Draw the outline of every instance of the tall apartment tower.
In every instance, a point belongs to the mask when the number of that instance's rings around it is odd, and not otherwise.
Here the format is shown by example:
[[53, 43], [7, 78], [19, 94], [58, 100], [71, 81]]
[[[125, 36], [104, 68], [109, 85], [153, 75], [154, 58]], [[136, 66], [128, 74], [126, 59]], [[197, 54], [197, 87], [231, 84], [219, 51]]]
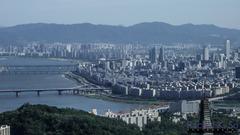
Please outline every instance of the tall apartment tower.
[[209, 59], [209, 49], [207, 45], [205, 48], [204, 46], [203, 52], [203, 56], [205, 61], [208, 61]]
[[222, 68], [226, 68], [226, 66], [224, 58], [224, 54], [220, 54], [220, 60], [219, 67]]
[[159, 58], [159, 62], [164, 62], [165, 58], [164, 52], [165, 54], [164, 49], [163, 45], [160, 49]]
[[153, 63], [157, 63], [157, 51], [156, 47], [153, 47], [149, 52], [149, 58], [152, 64]]
[[235, 67], [235, 72], [237, 80], [238, 79], [240, 79], [240, 67]]
[[230, 47], [230, 40], [227, 40], [225, 46], [225, 53], [226, 59], [228, 59], [229, 61], [230, 57], [230, 50], [231, 52]]

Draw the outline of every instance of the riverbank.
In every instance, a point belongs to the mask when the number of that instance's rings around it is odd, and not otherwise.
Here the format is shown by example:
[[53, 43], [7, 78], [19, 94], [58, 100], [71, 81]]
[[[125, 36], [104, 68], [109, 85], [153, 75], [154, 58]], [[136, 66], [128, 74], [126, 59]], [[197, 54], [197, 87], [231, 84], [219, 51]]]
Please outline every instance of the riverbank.
[[81, 60], [76, 59], [72, 59], [60, 58], [55, 58], [51, 57], [53, 58], [49, 58], [47, 59], [53, 60], [62, 61], [66, 61], [74, 63], [84, 62]]
[[69, 73], [65, 73], [64, 76], [66, 78], [72, 81], [73, 81], [78, 85], [91, 85], [91, 83], [89, 82], [84, 78], [80, 76], [76, 75], [71, 72], [67, 72]]
[[119, 102], [133, 104], [151, 105], [165, 105], [169, 103], [169, 102], [157, 100], [142, 99], [129, 97], [124, 97], [109, 95], [84, 95], [85, 97], [97, 99], [106, 100], [106, 101]]
[[[125, 97], [116, 95], [104, 94], [92, 94], [90, 95], [80, 95], [83, 96], [90, 98], [99, 99], [109, 101], [118, 102], [134, 104], [138, 104], [153, 105], [157, 105], [165, 103], [168, 103], [164, 101], [160, 101], [156, 99], [143, 99], [131, 97]], [[71, 80], [75, 82], [79, 85], [90, 84], [90, 82], [86, 81], [86, 79], [80, 76], [76, 75], [72, 73], [69, 73], [65, 74], [65, 76], [66, 78]]]

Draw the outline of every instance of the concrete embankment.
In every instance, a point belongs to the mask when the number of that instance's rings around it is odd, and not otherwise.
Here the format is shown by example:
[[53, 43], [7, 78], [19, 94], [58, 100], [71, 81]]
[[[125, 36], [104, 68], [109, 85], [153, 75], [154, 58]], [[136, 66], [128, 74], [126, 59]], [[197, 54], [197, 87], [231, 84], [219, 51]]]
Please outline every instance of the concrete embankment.
[[69, 73], [65, 73], [64, 76], [69, 79], [72, 80], [76, 81], [79, 85], [89, 84], [89, 82], [88, 82], [83, 78], [80, 76], [76, 75], [71, 72], [67, 72]]

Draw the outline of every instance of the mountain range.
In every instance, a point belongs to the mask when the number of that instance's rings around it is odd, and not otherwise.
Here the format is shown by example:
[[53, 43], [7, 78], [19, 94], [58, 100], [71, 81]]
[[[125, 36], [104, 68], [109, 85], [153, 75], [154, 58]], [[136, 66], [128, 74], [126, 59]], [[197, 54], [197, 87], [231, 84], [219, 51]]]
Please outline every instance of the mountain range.
[[240, 30], [236, 29], [223, 28], [213, 25], [195, 25], [191, 24], [177, 25], [173, 25], [161, 22], [151, 22], [147, 23], [142, 23], [129, 26], [98, 25], [87, 23], [66, 25], [62, 24], [48, 24], [44, 23], [26, 24], [9, 27], [0, 27], [0, 44], [24, 43], [29, 42], [35, 41], [42, 42], [63, 42], [70, 43], [74, 42], [89, 43], [97, 42], [118, 43], [140, 43], [144, 44], [171, 43], [185, 43], [208, 44], [224, 44], [227, 39], [231, 40], [235, 44], [240, 44]]

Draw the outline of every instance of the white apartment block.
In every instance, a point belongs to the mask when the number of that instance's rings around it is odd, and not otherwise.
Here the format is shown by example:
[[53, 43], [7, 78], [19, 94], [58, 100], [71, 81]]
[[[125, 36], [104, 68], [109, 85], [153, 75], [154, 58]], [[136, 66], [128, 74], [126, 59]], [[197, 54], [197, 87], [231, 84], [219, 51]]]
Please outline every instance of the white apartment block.
[[114, 113], [109, 110], [105, 113], [105, 117], [121, 119], [122, 120], [128, 124], [136, 124], [141, 130], [143, 126], [147, 124], [148, 121], [159, 121], [160, 123], [161, 119], [161, 118], [159, 114], [159, 109], [143, 109], [139, 110], [135, 110], [128, 113]]
[[0, 135], [10, 135], [10, 126], [4, 125], [0, 127]]

